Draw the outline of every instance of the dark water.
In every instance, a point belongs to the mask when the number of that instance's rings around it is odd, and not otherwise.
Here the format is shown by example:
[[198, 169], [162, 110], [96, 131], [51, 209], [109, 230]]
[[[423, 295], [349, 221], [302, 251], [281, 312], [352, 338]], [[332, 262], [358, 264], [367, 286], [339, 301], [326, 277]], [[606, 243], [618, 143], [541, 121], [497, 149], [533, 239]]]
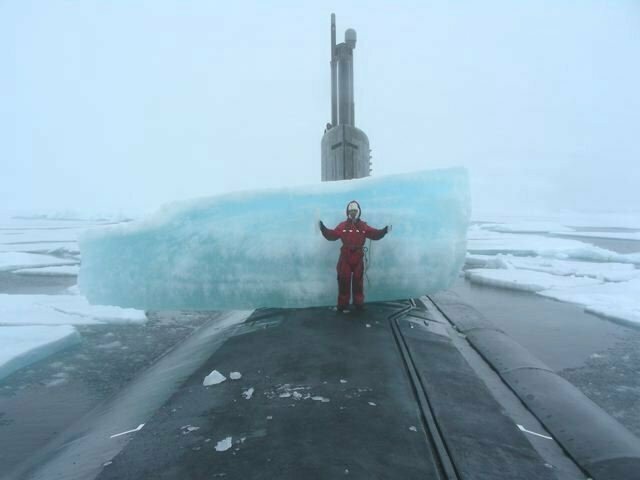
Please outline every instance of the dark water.
[[60, 294], [77, 282], [77, 277], [73, 276], [55, 276], [17, 275], [10, 272], [0, 272], [0, 294]]
[[636, 435], [640, 437], [640, 325], [636, 328], [621, 325], [601, 317], [584, 312], [579, 306], [548, 299], [532, 293], [508, 290], [473, 284], [461, 278], [452, 289], [466, 302], [472, 305], [490, 320], [533, 354], [577, 387], [587, 396]]
[[560, 302], [530, 293], [475, 284], [461, 278], [452, 289], [466, 302], [472, 305], [491, 321], [553, 369], [557, 371], [565, 368], [582, 366], [593, 354], [614, 346], [631, 334], [635, 330], [614, 323], [592, 314], [587, 313], [579, 306]]
[[206, 321], [206, 315], [195, 313], [164, 312], [148, 314], [150, 319], [145, 325], [93, 325], [76, 327], [81, 336], [81, 343], [16, 372], [0, 381], [0, 476], [9, 471], [101, 402], [118, 392], [169, 350], [179, 343]]

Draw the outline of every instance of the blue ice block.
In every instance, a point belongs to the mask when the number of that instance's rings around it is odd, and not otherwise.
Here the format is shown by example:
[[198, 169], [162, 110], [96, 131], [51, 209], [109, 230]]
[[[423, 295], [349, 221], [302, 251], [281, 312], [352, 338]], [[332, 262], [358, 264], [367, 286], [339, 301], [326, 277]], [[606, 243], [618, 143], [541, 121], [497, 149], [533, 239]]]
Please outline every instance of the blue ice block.
[[393, 230], [380, 241], [368, 241], [368, 263], [365, 281], [365, 301], [378, 301], [416, 297], [448, 288], [457, 276], [465, 260], [467, 230], [470, 214], [470, 201], [467, 172], [462, 167], [316, 184], [308, 186], [232, 193], [167, 205], [151, 217], [140, 221], [88, 231], [80, 240], [82, 262], [79, 279], [80, 290], [92, 303], [150, 310], [167, 309], [250, 309], [262, 307], [300, 307], [334, 305], [337, 299], [336, 265], [341, 241], [329, 242], [323, 238], [316, 223], [321, 219], [331, 229], [346, 218], [345, 207], [350, 200], [356, 199], [362, 207], [362, 219], [375, 228], [393, 224]]

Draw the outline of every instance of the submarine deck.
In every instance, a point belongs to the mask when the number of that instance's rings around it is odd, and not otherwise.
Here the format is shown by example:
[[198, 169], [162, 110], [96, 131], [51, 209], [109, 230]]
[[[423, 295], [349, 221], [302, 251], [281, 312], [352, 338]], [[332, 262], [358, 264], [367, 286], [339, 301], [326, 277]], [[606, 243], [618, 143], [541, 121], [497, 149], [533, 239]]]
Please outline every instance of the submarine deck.
[[[99, 479], [144, 478], [210, 478], [216, 475], [228, 478], [332, 478], [350, 476], [357, 478], [466, 478], [507, 479], [554, 478], [540, 457], [478, 379], [451, 342], [443, 326], [434, 327], [426, 318], [426, 311], [403, 303], [371, 305], [364, 314], [339, 314], [327, 309], [257, 311], [185, 384], [183, 388], [165, 404], [119, 456], [102, 473]], [[202, 379], [214, 369], [226, 374], [237, 370], [243, 377], [205, 388]], [[217, 442], [231, 438], [228, 451], [216, 451]], [[185, 424], [199, 429], [185, 434]], [[242, 395], [253, 387], [251, 399]]]
[[[327, 308], [255, 310], [245, 321], [222, 330], [196, 332], [188, 342], [200, 344], [171, 352], [158, 362], [159, 372], [143, 386], [133, 386], [67, 430], [13, 478], [186, 479], [215, 478], [317, 478], [526, 479], [631, 478], [638, 464], [633, 436], [611, 441], [612, 452], [588, 451], [572, 448], [573, 437], [557, 445], [555, 439], [574, 432], [559, 420], [545, 430], [536, 422], [535, 432], [523, 428], [515, 411], [530, 419], [537, 406], [522, 405], [514, 370], [531, 370], [529, 364], [506, 368], [528, 357], [514, 354], [514, 347], [471, 310], [445, 295], [435, 298], [368, 304], [364, 313], [341, 314]], [[475, 365], [485, 361], [465, 343], [467, 337], [480, 344], [502, 342], [496, 358], [488, 358], [487, 375]], [[241, 373], [241, 378], [205, 387], [202, 380], [214, 370]], [[187, 372], [175, 372], [176, 359], [198, 350], [203, 357]], [[171, 391], [152, 386], [173, 376]], [[617, 430], [604, 420], [604, 429]], [[521, 396], [532, 395], [525, 387]], [[142, 421], [145, 428], [134, 429]], [[125, 432], [125, 424], [135, 431]]]

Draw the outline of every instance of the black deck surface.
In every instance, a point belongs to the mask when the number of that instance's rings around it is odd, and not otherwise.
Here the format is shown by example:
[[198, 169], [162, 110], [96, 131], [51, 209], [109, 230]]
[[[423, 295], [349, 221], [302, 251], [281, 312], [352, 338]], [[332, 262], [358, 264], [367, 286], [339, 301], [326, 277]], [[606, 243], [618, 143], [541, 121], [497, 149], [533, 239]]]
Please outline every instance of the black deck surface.
[[[440, 328], [435, 330], [420, 309], [392, 321], [388, 318], [406, 309], [409, 303], [372, 304], [364, 314], [339, 314], [329, 309], [271, 310], [255, 312], [158, 411], [101, 473], [99, 479], [224, 478], [313, 479], [347, 477], [369, 479], [505, 478], [554, 478], [541, 459], [477, 378]], [[228, 377], [221, 384], [204, 387], [202, 379], [214, 369]], [[417, 392], [421, 389], [430, 399], [426, 414]], [[220, 442], [230, 437], [232, 447], [220, 452]], [[426, 419], [432, 411], [437, 413], [435, 427]], [[412, 364], [420, 380], [413, 380], [408, 365]], [[241, 372], [240, 380], [230, 380], [229, 372]], [[242, 395], [253, 387], [251, 399]], [[405, 352], [399, 345], [406, 337]], [[446, 464], [453, 461], [453, 472]]]

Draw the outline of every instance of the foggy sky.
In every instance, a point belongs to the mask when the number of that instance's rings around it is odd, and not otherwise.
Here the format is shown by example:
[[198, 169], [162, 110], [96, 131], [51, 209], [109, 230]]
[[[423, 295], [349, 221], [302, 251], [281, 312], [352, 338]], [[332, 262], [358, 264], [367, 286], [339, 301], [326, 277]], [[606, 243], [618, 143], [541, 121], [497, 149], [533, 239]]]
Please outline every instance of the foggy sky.
[[0, 0], [0, 212], [21, 213], [72, 209], [80, 211], [149, 211], [168, 201], [246, 189], [315, 183], [320, 180], [320, 142], [325, 123], [330, 120], [330, 12], [336, 12], [338, 42], [348, 27], [356, 28], [355, 73], [356, 125], [369, 135], [375, 175], [460, 165], [470, 169], [474, 210], [512, 210], [640, 211], [640, 2], [630, 1], [426, 2], [319, 2], [109, 1], [51, 1]]

